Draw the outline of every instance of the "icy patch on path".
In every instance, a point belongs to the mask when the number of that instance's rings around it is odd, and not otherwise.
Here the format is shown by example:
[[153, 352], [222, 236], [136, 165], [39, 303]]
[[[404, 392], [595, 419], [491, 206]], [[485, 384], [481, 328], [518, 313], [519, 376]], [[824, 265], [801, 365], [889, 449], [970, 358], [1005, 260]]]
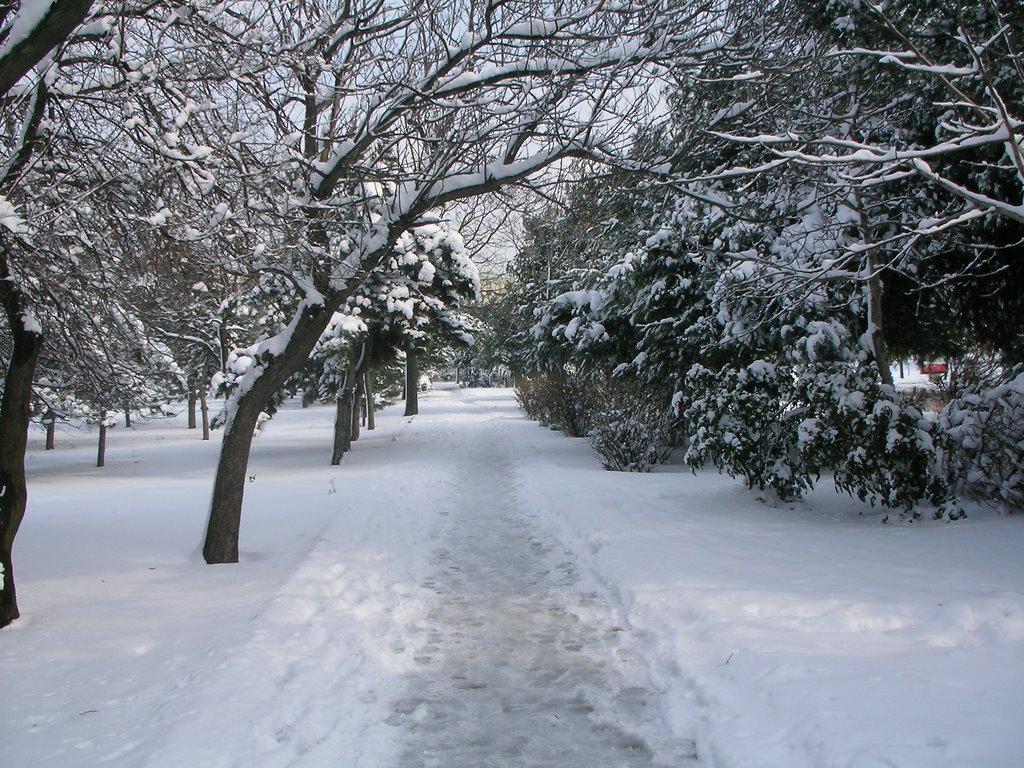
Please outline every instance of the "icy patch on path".
[[596, 594], [580, 592], [571, 555], [538, 537], [532, 517], [518, 502], [501, 422], [495, 419], [492, 429], [460, 431], [452, 450], [472, 459], [453, 487], [453, 498], [444, 515], [443, 547], [435, 553], [434, 572], [422, 585], [438, 595], [416, 637], [408, 638], [420, 671], [410, 677], [409, 687], [387, 722], [405, 732], [405, 746], [398, 768], [477, 768], [481, 766], [585, 768], [694, 765], [693, 743], [672, 741], [665, 726], [663, 705], [630, 647], [628, 633], [617, 626], [607, 605]]

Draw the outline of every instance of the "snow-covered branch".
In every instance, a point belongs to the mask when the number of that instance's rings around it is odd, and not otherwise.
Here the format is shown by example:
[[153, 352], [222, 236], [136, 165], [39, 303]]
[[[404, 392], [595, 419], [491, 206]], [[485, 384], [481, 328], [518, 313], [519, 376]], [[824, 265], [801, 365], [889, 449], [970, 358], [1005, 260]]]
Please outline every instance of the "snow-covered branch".
[[[841, 90], [847, 85], [836, 82], [832, 93], [822, 81], [812, 99], [803, 91], [786, 92], [764, 83], [764, 97], [774, 100], [777, 130], [753, 132], [750, 125], [712, 132], [713, 137], [755, 150], [764, 150], [768, 157], [803, 165], [841, 169], [848, 183], [864, 187], [904, 182], [914, 175], [969, 208], [978, 208], [993, 216], [1020, 223], [1024, 207], [1024, 114], [1019, 111], [1023, 67], [1019, 26], [1003, 16], [995, 5], [973, 15], [900, 16], [900, 8], [867, 3], [857, 30], [865, 38], [870, 32], [892, 44], [884, 46], [841, 46], [826, 42], [807, 47], [820, 53], [774, 62], [777, 77], [791, 76], [796, 83], [810, 72], [808, 61], [838, 71], [862, 72], [878, 103], [871, 119], [852, 120], [865, 103], [858, 104]], [[750, 166], [721, 169], [718, 177], [751, 176], [775, 170], [775, 160]], [[836, 112], [831, 116], [812, 101], [841, 103], [845, 99], [849, 113]], [[885, 104], [881, 82], [894, 93], [903, 88], [905, 107], [896, 98]], [[749, 65], [759, 76], [770, 67], [760, 60]], [[914, 120], [932, 121], [930, 125], [913, 126]]]

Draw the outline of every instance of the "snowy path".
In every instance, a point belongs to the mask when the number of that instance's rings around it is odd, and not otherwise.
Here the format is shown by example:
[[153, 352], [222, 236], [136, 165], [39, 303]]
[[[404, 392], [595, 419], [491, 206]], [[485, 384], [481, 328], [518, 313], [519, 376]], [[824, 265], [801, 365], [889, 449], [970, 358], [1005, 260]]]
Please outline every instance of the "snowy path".
[[55, 451], [42, 451], [43, 433], [35, 431], [29, 456], [31, 508], [16, 544], [23, 618], [0, 634], [0, 765], [4, 768], [575, 768], [823, 768], [1019, 768], [1024, 762], [1018, 714], [1024, 701], [1024, 519], [974, 509], [966, 522], [879, 525], [880, 512], [825, 490], [798, 504], [766, 504], [729, 477], [670, 469], [645, 475], [604, 472], [587, 445], [526, 421], [507, 390], [437, 389], [428, 393], [415, 420], [389, 408], [338, 467], [328, 467], [333, 409], [286, 404], [253, 443], [238, 565], [208, 567], [194, 555], [206, 516], [217, 444], [199, 442], [179, 418], [112, 432], [105, 469], [96, 470], [94, 434], [64, 428]]
[[594, 593], [581, 593], [572, 557], [535, 527], [537, 510], [527, 510], [517, 493], [512, 441], [502, 426], [504, 413], [498, 412], [483, 425], [435, 433], [444, 443], [422, 449], [440, 453], [461, 470], [450, 485], [450, 497], [442, 511], [441, 547], [434, 554], [433, 573], [423, 584], [436, 594], [420, 638], [409, 638], [420, 647], [414, 657], [418, 668], [388, 722], [406, 731], [400, 768], [505, 766], [622, 767], [692, 765], [692, 744], [672, 744], [666, 737], [661, 704], [606, 604]]

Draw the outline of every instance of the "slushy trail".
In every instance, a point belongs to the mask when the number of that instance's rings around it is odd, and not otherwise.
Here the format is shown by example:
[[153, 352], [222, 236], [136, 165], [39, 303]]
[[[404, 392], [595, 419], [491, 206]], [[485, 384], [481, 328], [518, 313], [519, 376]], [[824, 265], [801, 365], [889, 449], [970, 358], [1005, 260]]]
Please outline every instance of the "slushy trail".
[[524, 509], [516, 495], [513, 455], [506, 435], [509, 415], [496, 414], [485, 428], [459, 430], [456, 421], [444, 449], [463, 468], [452, 485], [434, 561], [434, 572], [423, 585], [437, 595], [417, 636], [408, 638], [416, 647], [417, 670], [387, 723], [401, 729], [402, 750], [397, 768], [550, 768], [622, 768], [695, 765], [692, 742], [678, 743], [667, 734], [658, 693], [651, 690], [642, 665], [629, 648], [628, 633], [616, 625], [611, 609], [597, 594], [581, 591], [572, 556], [538, 529], [535, 510]]

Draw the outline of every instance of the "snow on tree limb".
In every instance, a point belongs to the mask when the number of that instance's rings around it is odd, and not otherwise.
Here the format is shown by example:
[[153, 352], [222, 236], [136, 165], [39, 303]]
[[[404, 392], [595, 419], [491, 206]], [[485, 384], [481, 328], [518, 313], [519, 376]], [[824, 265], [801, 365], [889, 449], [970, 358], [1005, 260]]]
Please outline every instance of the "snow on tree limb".
[[94, 0], [22, 0], [15, 16], [7, 30], [7, 36], [0, 48], [0, 93], [6, 93], [56, 47], [64, 42], [75, 28], [85, 20]]
[[[764, 47], [765, 61], [736, 62], [741, 69], [759, 74], [769, 70], [799, 80], [804, 68], [863, 73], [863, 87], [873, 89], [879, 102], [874, 118], [855, 122], [862, 105], [849, 101], [851, 112], [835, 114], [832, 123], [815, 119], [799, 104], [809, 96], [797, 91], [768, 107], [793, 116], [784, 130], [752, 131], [746, 126], [731, 130], [715, 129], [710, 135], [740, 145], [763, 148], [767, 157], [808, 166], [837, 169], [845, 181], [863, 188], [918, 178], [967, 205], [995, 217], [1020, 223], [1024, 202], [1024, 114], [1020, 113], [1021, 71], [1020, 13], [994, 5], [978, 10], [954, 5], [915, 13], [901, 4], [865, 4], [855, 9], [856, 25], [850, 18], [836, 28], [856, 28], [858, 45], [840, 45], [836, 37], [824, 34], [806, 47], [808, 52], [780, 60], [769, 42]], [[899, 125], [899, 101], [882, 104], [886, 86], [897, 100], [900, 86], [906, 104], [917, 103], [916, 111], [933, 110], [934, 127]], [[759, 165], [722, 169], [718, 178], [756, 176], [778, 168], [770, 159]], [[822, 91], [814, 97], [823, 103], [844, 98], [841, 91]], [[987, 176], [999, 175], [998, 192], [977, 185]], [[909, 81], [909, 89], [889, 73], [898, 69]], [[956, 220], [958, 214], [940, 214], [947, 221]], [[915, 226], [917, 233], [928, 231], [929, 226]], [[771, 92], [765, 79], [765, 93]]]
[[[288, 202], [273, 199], [273, 182], [258, 191], [282, 217], [282, 235], [260, 255], [264, 265], [302, 276], [323, 298], [330, 315], [393, 250], [402, 235], [430, 210], [525, 182], [545, 169], [576, 157], [645, 170], [648, 164], [629, 154], [637, 131], [658, 101], [644, 94], [656, 86], [669, 66], [681, 66], [715, 50], [722, 22], [709, 13], [715, 4], [704, 0], [682, 7], [647, 1], [626, 5], [580, 2], [544, 7], [513, 2], [466, 6], [464, 17], [428, 2], [424, 5], [384, 4], [371, 0], [344, 6], [345, 11], [313, 20], [299, 10], [276, 6], [263, 17], [254, 13], [252, 39], [267, 42], [253, 49], [250, 71], [265, 73], [247, 78], [243, 94], [253, 93], [254, 104], [275, 106], [261, 125], [254, 106], [250, 124], [230, 126], [227, 155], [243, 165], [251, 136], [263, 136], [271, 152], [276, 145], [288, 186]], [[274, 22], [283, 38], [261, 37], [260, 24]], [[245, 375], [252, 379], [265, 367], [254, 365]], [[277, 350], [268, 346], [259, 354], [268, 359]], [[292, 317], [304, 312], [302, 297]]]
[[991, 212], [1004, 217], [1024, 224], [1024, 203], [1015, 205], [969, 189], [963, 185], [955, 182], [936, 173], [924, 159], [914, 158], [913, 166], [917, 172], [945, 190], [986, 212]]

